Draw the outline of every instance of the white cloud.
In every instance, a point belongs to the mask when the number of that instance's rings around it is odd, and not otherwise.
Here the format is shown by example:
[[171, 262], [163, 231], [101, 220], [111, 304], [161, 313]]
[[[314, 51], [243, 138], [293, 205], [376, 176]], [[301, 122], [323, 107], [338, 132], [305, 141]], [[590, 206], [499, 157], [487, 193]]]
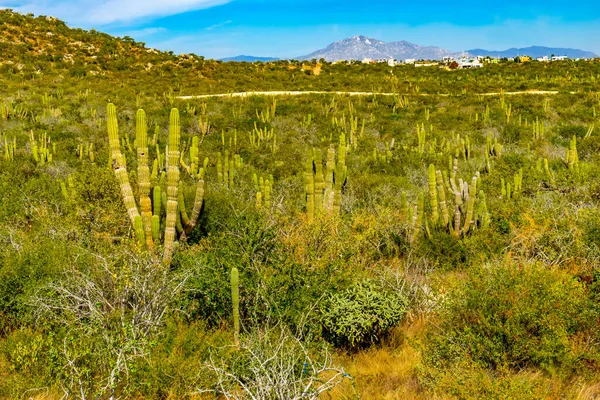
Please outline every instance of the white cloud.
[[101, 26], [118, 23], [124, 24], [141, 19], [173, 15], [189, 11], [203, 9], [227, 3], [233, 0], [105, 0], [26, 0], [20, 1], [0, 0], [0, 8], [12, 8], [16, 11], [24, 13], [32, 13], [40, 15], [50, 15], [72, 23], [94, 26]]
[[232, 23], [232, 20], [228, 20], [226, 21], [221, 23], [215, 24], [205, 28], [205, 30], [210, 31], [220, 27], [222, 27], [228, 24]]
[[150, 27], [142, 29], [129, 31], [128, 31], [122, 35], [119, 36], [124, 36], [124, 35], [132, 37], [136, 39], [155, 35], [159, 33], [162, 33], [167, 31], [167, 29], [163, 27]]

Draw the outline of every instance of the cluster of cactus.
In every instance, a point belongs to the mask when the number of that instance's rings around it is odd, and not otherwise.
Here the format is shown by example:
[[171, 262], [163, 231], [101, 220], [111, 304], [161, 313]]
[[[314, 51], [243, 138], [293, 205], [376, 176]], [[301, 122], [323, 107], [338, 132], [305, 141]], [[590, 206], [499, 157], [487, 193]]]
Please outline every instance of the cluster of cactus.
[[239, 155], [235, 154], [230, 157], [229, 150], [225, 150], [223, 157], [220, 151], [217, 155], [217, 182], [226, 186], [230, 188], [234, 187], [236, 172], [237, 169], [241, 169], [243, 166], [243, 159]]
[[346, 143], [347, 150], [356, 150], [358, 146], [358, 138], [364, 136], [365, 120], [362, 121], [362, 124], [359, 129], [359, 122], [358, 117], [354, 117], [352, 113], [353, 108], [351, 106], [351, 112], [348, 118], [344, 115], [340, 117], [332, 117], [331, 122], [333, 129], [328, 140], [333, 141], [333, 134], [337, 133], [341, 136], [343, 136]]
[[206, 135], [208, 135], [211, 130], [211, 124], [208, 118], [203, 114], [198, 117], [197, 122], [197, 127], [202, 136], [201, 142], [203, 142]]
[[538, 158], [536, 166], [536, 169], [538, 173], [545, 173], [546, 176], [549, 182], [553, 185], [554, 185], [554, 178], [550, 170], [549, 165], [547, 158]]
[[392, 150], [394, 146], [396, 140], [392, 139], [390, 143], [385, 143], [385, 152], [384, 152], [380, 154], [378, 151], [377, 146], [374, 147], [372, 155], [372, 160], [375, 162], [390, 163], [392, 159]]
[[11, 140], [6, 137], [4, 137], [4, 159], [7, 161], [14, 161], [14, 157], [17, 145], [16, 144], [16, 137], [15, 137]]
[[[472, 157], [472, 148], [470, 140], [468, 136], [463, 137], [459, 134], [453, 134], [451, 140], [443, 139], [440, 145], [447, 155], [448, 153], [455, 158], [461, 158], [466, 161]], [[435, 146], [435, 140], [434, 142], [434, 148]]]
[[52, 161], [53, 155], [56, 151], [55, 143], [52, 143], [52, 152], [49, 148], [51, 141], [49, 137], [44, 132], [39, 138], [39, 145], [32, 130], [30, 133], [30, 148], [34, 161], [39, 165], [43, 165]]
[[418, 194], [417, 203], [413, 208], [408, 204], [406, 192], [402, 192], [401, 197], [401, 215], [406, 218], [409, 224], [408, 239], [410, 243], [414, 243], [420, 239], [424, 220], [425, 198], [422, 193]]
[[331, 101], [328, 103], [321, 103], [320, 107], [322, 115], [327, 117], [330, 113], [335, 112], [337, 109], [337, 103], [336, 96], [332, 96]]
[[273, 177], [272, 175], [266, 178], [266, 179], [261, 176], [260, 179], [255, 172], [253, 178], [256, 194], [256, 208], [270, 210], [271, 206], [271, 196], [273, 184]]
[[260, 112], [256, 109], [256, 116], [259, 121], [265, 124], [270, 124], [273, 120], [275, 116], [277, 104], [275, 98], [273, 98], [273, 100], [272, 104], [265, 107], [265, 109]]
[[269, 129], [268, 127], [258, 128], [256, 121], [254, 124], [254, 129], [250, 133], [250, 145], [257, 149], [261, 147], [262, 143], [267, 143], [271, 149], [273, 153], [277, 150], [277, 137], [275, 133], [273, 128]]
[[512, 114], [512, 105], [504, 101], [504, 96], [501, 96], [500, 102], [501, 100], [501, 107], [506, 117], [506, 124], [509, 124]]
[[539, 118], [536, 118], [536, 120], [532, 125], [532, 136], [534, 140], [538, 140], [542, 139], [545, 135], [545, 126], [544, 122], [539, 120]]
[[426, 134], [424, 123], [421, 125], [417, 124], [417, 139], [418, 137], [417, 151], [419, 154], [423, 154], [425, 152]]
[[195, 199], [191, 216], [188, 217], [184, 201], [184, 187], [180, 179], [180, 130], [179, 113], [177, 109], [171, 110], [166, 163], [166, 172], [161, 172], [161, 182], [166, 181], [167, 187], [166, 194], [157, 184], [154, 188], [150, 199], [152, 181], [156, 183], [159, 168], [160, 153], [154, 163], [152, 176], [148, 164], [149, 157], [146, 116], [144, 110], [138, 110], [136, 118], [137, 179], [140, 208], [139, 210], [129, 179], [129, 175], [126, 168], [126, 161], [122, 152], [115, 106], [110, 103], [107, 107], [107, 123], [110, 146], [110, 162], [120, 186], [123, 199], [131, 223], [134, 229], [140, 247], [145, 247], [150, 250], [160, 243], [161, 218], [164, 208], [166, 212], [163, 244], [164, 248], [163, 261], [166, 265], [170, 264], [174, 250], [175, 241], [178, 236], [182, 239], [192, 231], [198, 220], [202, 207], [204, 192], [204, 181], [201, 174], [197, 175]]
[[547, 113], [549, 111], [550, 105], [550, 99], [548, 98], [546, 98], [543, 103], [543, 109], [544, 113]]
[[[200, 178], [204, 178], [204, 172], [208, 168], [209, 159], [205, 158], [203, 162], [203, 167], [200, 167], [199, 146], [199, 140], [197, 136], [192, 137], [191, 145], [185, 144], [182, 149], [180, 157], [180, 163], [182, 167], [193, 179]], [[185, 158], [186, 152], [189, 152], [189, 165], [185, 162]], [[155, 160], [155, 163], [158, 164], [158, 160]]]
[[227, 145], [231, 149], [237, 149], [237, 130], [234, 130], [232, 134], [231, 132], [227, 137], [226, 133], [223, 129], [221, 132], [221, 142], [224, 149]]
[[489, 105], [486, 104], [486, 108], [484, 113], [483, 114], [483, 122], [485, 123], [489, 123], [490, 119], [490, 109]]
[[393, 109], [393, 113], [396, 114], [397, 110], [402, 109], [404, 109], [408, 107], [410, 103], [409, 102], [408, 96], [404, 95], [394, 95], [393, 98], [393, 104], [394, 102]]
[[310, 113], [309, 113], [305, 116], [304, 116], [302, 121], [301, 124], [302, 127], [307, 128], [311, 126], [312, 125], [313, 115]]
[[[425, 208], [423, 199], [419, 198], [414, 216], [412, 240], [418, 240], [423, 222], [427, 234], [430, 235], [430, 228], [440, 227], [457, 236], [465, 235], [479, 226], [486, 228], [490, 220], [484, 192], [477, 189], [479, 174], [473, 177], [470, 184], [457, 177], [458, 162], [455, 158], [451, 177], [449, 179], [445, 171], [437, 170], [432, 163], [428, 168], [428, 187], [429, 213], [427, 219], [423, 216]], [[447, 191], [454, 199], [454, 204], [452, 205], [447, 195]]]
[[92, 163], [96, 162], [95, 161], [95, 156], [93, 143], [88, 144], [90, 145], [79, 144], [76, 151], [78, 157], [80, 161], [83, 161], [85, 157], [86, 158]]
[[186, 103], [185, 113], [190, 116], [195, 116], [196, 114], [196, 107], [191, 105], [188, 103]]
[[27, 118], [30, 113], [22, 104], [17, 104], [11, 102], [7, 103], [0, 103], [0, 119], [6, 120], [14, 118], [17, 119], [23, 119]]
[[578, 174], [579, 170], [579, 161], [577, 147], [577, 142], [575, 134], [570, 141], [569, 146], [566, 150], [565, 158], [564, 162], [568, 169]]
[[325, 168], [325, 173], [323, 170], [323, 160], [321, 150], [315, 149], [308, 152], [305, 171], [305, 186], [307, 206], [307, 213], [309, 224], [316, 218], [324, 214], [337, 216], [341, 213], [342, 190], [347, 180], [347, 168], [345, 164], [346, 152], [346, 148], [345, 144], [339, 143], [337, 154], [337, 162], [335, 149], [332, 145], [328, 150]]
[[500, 157], [502, 153], [503, 147], [500, 143], [499, 143], [497, 138], [493, 138], [490, 136], [487, 137], [486, 146], [486, 154], [489, 156], [495, 156]]
[[520, 168], [518, 172], [514, 175], [513, 180], [513, 186], [510, 182], [506, 182], [504, 178], [501, 178], [501, 193], [503, 198], [510, 199], [514, 199], [518, 197], [522, 192], [523, 172], [523, 168]]
[[239, 107], [232, 107], [232, 116], [236, 119], [241, 119], [243, 115], [243, 105], [241, 104], [240, 103]]

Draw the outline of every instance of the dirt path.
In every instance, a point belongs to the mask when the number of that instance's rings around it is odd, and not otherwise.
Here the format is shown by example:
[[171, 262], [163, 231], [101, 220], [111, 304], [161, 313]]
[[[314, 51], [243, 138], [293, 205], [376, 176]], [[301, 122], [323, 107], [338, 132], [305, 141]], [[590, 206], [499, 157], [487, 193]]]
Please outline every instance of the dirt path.
[[[295, 96], [317, 94], [360, 96], [370, 96], [374, 95], [385, 96], [389, 96], [400, 95], [397, 93], [386, 93], [364, 92], [346, 92], [340, 91], [336, 92], [318, 91], [253, 91], [249, 92], [240, 92], [220, 94], [209, 94], [190, 96], [179, 96], [176, 98], [185, 100], [207, 98], [230, 97], [266, 96]], [[529, 90], [529, 91], [498, 92], [482, 93], [477, 95], [486, 96], [495, 96], [506, 95], [510, 96], [515, 95], [555, 95], [561, 93], [558, 91]], [[453, 96], [450, 94], [419, 94], [420, 96]], [[567, 92], [571, 94], [576, 94], [576, 92]]]

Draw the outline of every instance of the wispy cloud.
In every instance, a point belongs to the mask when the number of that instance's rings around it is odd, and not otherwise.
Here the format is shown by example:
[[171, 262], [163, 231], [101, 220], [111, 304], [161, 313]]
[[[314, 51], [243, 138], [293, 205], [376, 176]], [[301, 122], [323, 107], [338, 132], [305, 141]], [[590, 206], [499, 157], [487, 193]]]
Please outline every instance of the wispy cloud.
[[232, 20], [228, 20], [226, 21], [221, 23], [215, 24], [205, 28], [205, 30], [210, 31], [215, 29], [218, 28], [222, 27], [229, 24], [233, 22]]
[[162, 27], [149, 27], [143, 29], [128, 31], [123, 34], [134, 38], [140, 38], [152, 36], [157, 34], [166, 32], [168, 31], [166, 28]]
[[143, 19], [173, 15], [195, 10], [208, 8], [228, 3], [233, 0], [100, 0], [0, 0], [0, 8], [12, 8], [19, 12], [54, 16], [72, 23], [96, 26], [101, 26], [119, 23], [124, 24]]

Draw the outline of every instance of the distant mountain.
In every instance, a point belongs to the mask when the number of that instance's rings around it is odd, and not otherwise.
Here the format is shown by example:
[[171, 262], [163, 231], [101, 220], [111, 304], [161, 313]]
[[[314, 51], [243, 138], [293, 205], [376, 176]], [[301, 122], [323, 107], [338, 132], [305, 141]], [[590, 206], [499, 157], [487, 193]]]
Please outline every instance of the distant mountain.
[[387, 43], [382, 41], [362, 36], [353, 36], [333, 43], [323, 49], [319, 50], [307, 55], [298, 57], [299, 60], [319, 59], [323, 58], [327, 61], [352, 60], [363, 60], [364, 58], [379, 59], [393, 58], [398, 60], [411, 59], [439, 60], [447, 56], [458, 57], [463, 53], [458, 53], [437, 47], [431, 46], [420, 46], [406, 41], [392, 42]]
[[238, 62], [252, 62], [259, 61], [263, 62], [274, 61], [278, 60], [278, 58], [268, 57], [259, 57], [244, 55], [240, 55], [235, 57], [222, 58], [221, 60], [225, 62], [231, 62], [229, 61]]
[[525, 48], [512, 48], [501, 51], [494, 51], [479, 49], [468, 50], [469, 53], [475, 56], [489, 56], [499, 58], [513, 58], [519, 55], [527, 55], [533, 58], [537, 58], [545, 56], [549, 57], [553, 54], [557, 56], [566, 56], [570, 58], [594, 58], [598, 57], [595, 53], [578, 49], [568, 48], [553, 48], [538, 46], [533, 46]]

